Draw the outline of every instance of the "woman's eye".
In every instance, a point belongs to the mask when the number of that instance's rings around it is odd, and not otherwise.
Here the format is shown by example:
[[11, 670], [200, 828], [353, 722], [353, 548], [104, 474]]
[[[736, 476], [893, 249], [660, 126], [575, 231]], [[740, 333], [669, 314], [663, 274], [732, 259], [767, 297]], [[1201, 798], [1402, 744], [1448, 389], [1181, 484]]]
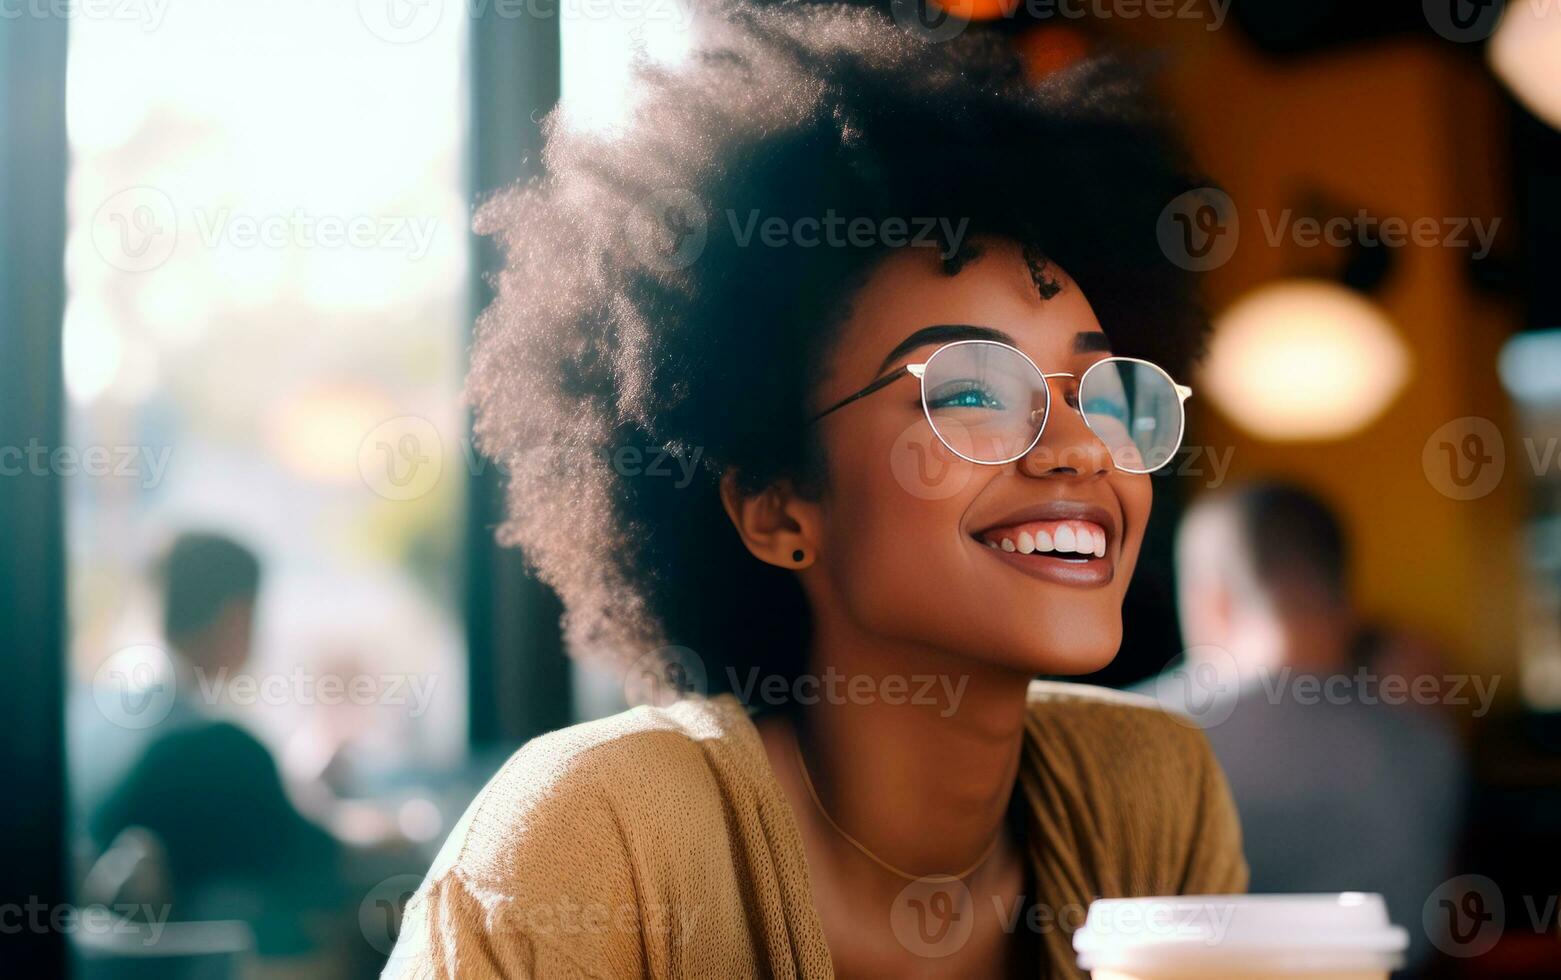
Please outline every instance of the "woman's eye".
[[973, 383], [957, 387], [946, 386], [929, 395], [928, 404], [931, 409], [962, 408], [975, 408], [1001, 410], [1005, 407], [998, 398], [977, 384]]

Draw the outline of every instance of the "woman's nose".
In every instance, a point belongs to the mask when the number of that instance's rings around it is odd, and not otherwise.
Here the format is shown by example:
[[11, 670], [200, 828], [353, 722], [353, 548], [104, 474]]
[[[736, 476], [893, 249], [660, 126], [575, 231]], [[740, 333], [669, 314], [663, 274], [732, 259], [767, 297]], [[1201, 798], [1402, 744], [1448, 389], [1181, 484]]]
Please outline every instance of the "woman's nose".
[[1019, 460], [1021, 471], [1032, 476], [1094, 476], [1108, 474], [1113, 465], [1108, 448], [1088, 426], [1078, 406], [1076, 392], [1077, 382], [1069, 376], [1047, 376], [1052, 395], [1050, 406], [1040, 438], [1030, 452]]

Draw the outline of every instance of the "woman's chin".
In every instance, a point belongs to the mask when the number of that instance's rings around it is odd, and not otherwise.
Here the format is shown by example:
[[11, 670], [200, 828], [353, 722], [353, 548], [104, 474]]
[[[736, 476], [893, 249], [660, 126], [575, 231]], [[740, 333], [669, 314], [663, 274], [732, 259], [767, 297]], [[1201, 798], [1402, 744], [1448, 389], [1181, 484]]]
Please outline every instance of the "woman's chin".
[[1074, 676], [1090, 674], [1107, 666], [1116, 656], [1120, 643], [1120, 635], [1089, 644], [1071, 644], [1064, 648], [1051, 645], [1041, 648], [1031, 645], [995, 643], [986, 646], [978, 653], [973, 651], [967, 656], [1001, 669], [1028, 676]]
[[1105, 667], [1114, 659], [1120, 647], [1120, 632], [1108, 637], [1100, 637], [1097, 641], [1073, 643], [1063, 648], [1052, 646], [1027, 651], [1023, 661], [1031, 673], [1041, 675], [1072, 676], [1089, 674]]

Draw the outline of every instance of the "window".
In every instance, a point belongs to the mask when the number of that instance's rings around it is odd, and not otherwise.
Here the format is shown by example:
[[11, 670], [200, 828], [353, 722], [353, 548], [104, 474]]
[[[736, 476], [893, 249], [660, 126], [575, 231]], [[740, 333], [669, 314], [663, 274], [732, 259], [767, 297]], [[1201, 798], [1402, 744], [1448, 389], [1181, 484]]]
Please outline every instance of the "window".
[[[413, 36], [394, 33], [353, 0], [278, 0], [269, 4], [120, 5], [137, 17], [81, 15], [70, 26], [68, 120], [71, 155], [64, 364], [68, 397], [67, 444], [81, 451], [67, 469], [72, 673], [76, 687], [144, 694], [136, 715], [77, 696], [72, 721], [97, 714], [131, 734], [175, 696], [239, 719], [270, 746], [285, 773], [316, 780], [327, 775], [344, 794], [372, 802], [355, 811], [365, 836], [384, 818], [414, 838], [440, 838], [454, 816], [404, 786], [407, 772], [452, 766], [465, 754], [465, 658], [457, 589], [465, 484], [460, 378], [468, 324], [468, 208], [464, 177], [465, 19], [449, 16]], [[176, 531], [214, 529], [253, 547], [264, 565], [251, 658], [232, 669], [182, 673], [166, 649], [150, 567]]]

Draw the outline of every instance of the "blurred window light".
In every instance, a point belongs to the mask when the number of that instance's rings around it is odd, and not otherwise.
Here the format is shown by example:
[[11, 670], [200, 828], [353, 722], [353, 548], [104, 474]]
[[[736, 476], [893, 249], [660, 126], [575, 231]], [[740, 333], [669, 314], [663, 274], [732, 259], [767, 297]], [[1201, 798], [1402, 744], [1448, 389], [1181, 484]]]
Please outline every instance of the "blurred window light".
[[[460, 387], [469, 294], [464, 122], [468, 18], [446, 16], [425, 37], [388, 39], [356, 0], [275, 0], [269, 4], [174, 4], [154, 27], [110, 16], [76, 18], [70, 32], [67, 115], [71, 154], [64, 361], [70, 446], [133, 461], [135, 472], [74, 475], [68, 483], [73, 673], [84, 684], [116, 649], [159, 641], [156, 591], [144, 573], [172, 533], [195, 526], [228, 532], [259, 550], [266, 569], [253, 656], [243, 670], [260, 678], [392, 673], [430, 679], [432, 701], [416, 712], [388, 698], [357, 710], [311, 704], [306, 696], [230, 709], [275, 747], [318, 730], [362, 747], [364, 776], [458, 762], [465, 752], [464, 650], [456, 575], [463, 530]], [[364, 471], [362, 448], [388, 420], [412, 417], [443, 438], [444, 477], [415, 496], [386, 494], [383, 475]]]
[[1561, 403], [1561, 328], [1517, 334], [1504, 343], [1499, 355], [1498, 368], [1503, 386], [1517, 402], [1538, 405], [1553, 405]]
[[610, 131], [624, 127], [632, 117], [634, 98], [630, 75], [636, 57], [671, 67], [685, 60], [692, 46], [696, 24], [690, 0], [651, 0], [641, 3], [614, 2], [603, 5], [561, 4], [561, 109], [563, 122], [572, 128]]
[[63, 321], [63, 356], [65, 383], [68, 396], [75, 402], [92, 402], [109, 390], [118, 376], [121, 365], [123, 344], [115, 326], [113, 315], [102, 302], [90, 297], [73, 296], [67, 305]]
[[1202, 373], [1202, 387], [1226, 416], [1253, 435], [1276, 441], [1341, 439], [1364, 428], [1382, 413], [1406, 384], [1410, 367], [1409, 352], [1382, 308], [1363, 295], [1331, 281], [1298, 279], [1276, 282], [1257, 288], [1230, 306], [1216, 321], [1207, 362]]
[[1498, 358], [1498, 374], [1515, 407], [1513, 420], [1523, 456], [1528, 482], [1524, 590], [1520, 638], [1522, 691], [1526, 702], [1536, 710], [1561, 709], [1561, 328], [1519, 333], [1505, 341]]
[[287, 393], [267, 415], [265, 442], [278, 461], [304, 479], [324, 484], [352, 485], [361, 480], [359, 458], [365, 434], [373, 431], [385, 420], [397, 416], [395, 404], [380, 390], [355, 385], [321, 382], [301, 391]]
[[1561, 128], [1561, 5], [1552, 0], [1517, 0], [1508, 4], [1487, 46], [1487, 56], [1492, 70], [1530, 111], [1554, 127]]

